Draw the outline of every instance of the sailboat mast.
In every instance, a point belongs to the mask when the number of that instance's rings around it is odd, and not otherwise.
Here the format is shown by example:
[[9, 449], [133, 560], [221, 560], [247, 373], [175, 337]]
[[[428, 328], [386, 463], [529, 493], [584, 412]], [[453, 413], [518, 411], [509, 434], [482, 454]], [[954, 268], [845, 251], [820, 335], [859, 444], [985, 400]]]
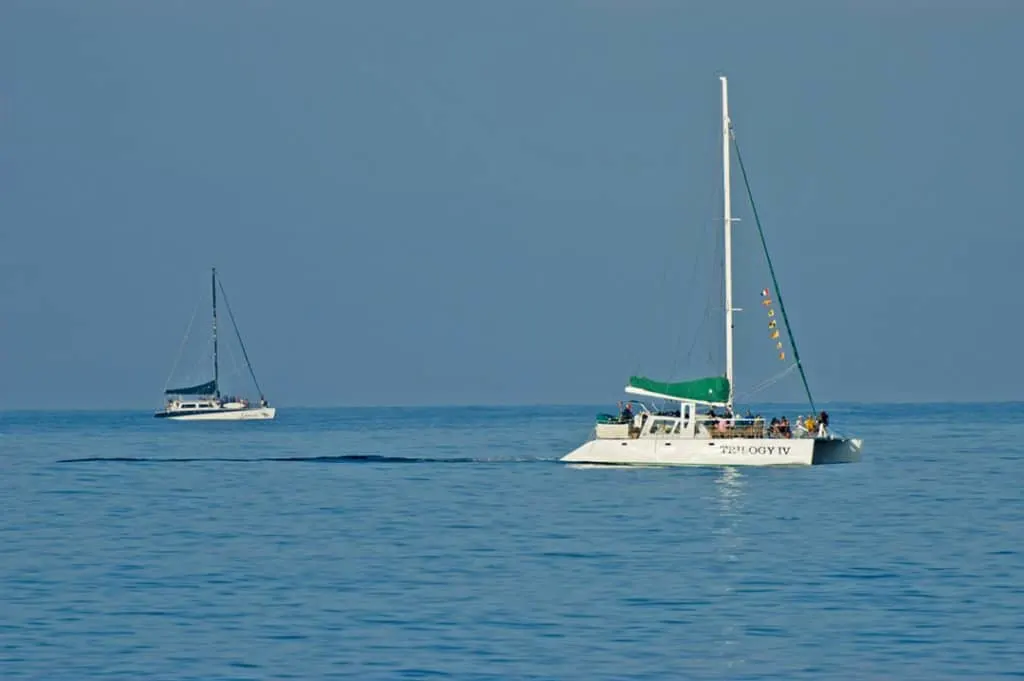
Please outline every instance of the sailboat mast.
[[217, 332], [217, 320], [216, 269], [212, 267], [211, 278], [212, 291], [213, 333], [213, 354], [215, 394], [219, 398], [220, 394], [219, 383], [218, 341]]
[[733, 406], [734, 384], [733, 349], [733, 318], [732, 265], [732, 228], [730, 165], [730, 122], [728, 110], [728, 94], [727, 77], [720, 76], [722, 91], [722, 139], [723, 173], [724, 225], [724, 262], [726, 329], [726, 376], [729, 386], [729, 396], [727, 405], [731, 413]]

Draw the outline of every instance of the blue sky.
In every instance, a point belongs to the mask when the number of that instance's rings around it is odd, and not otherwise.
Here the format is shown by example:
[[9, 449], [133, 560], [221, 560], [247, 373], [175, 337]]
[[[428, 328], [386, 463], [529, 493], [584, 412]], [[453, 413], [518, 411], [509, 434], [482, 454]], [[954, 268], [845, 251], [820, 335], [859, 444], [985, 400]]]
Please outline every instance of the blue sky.
[[[274, 403], [295, 405], [598, 402], [618, 399], [630, 373], [685, 379], [720, 367], [722, 330], [702, 312], [721, 286], [714, 260], [720, 204], [718, 72], [729, 75], [734, 122], [809, 378], [818, 401], [1021, 399], [1019, 264], [1024, 242], [1016, 191], [1024, 178], [1020, 125], [1024, 112], [1018, 69], [1024, 10], [1007, 3], [827, 3], [699, 3], [610, 0], [491, 2], [51, 2], [6, 0], [0, 14], [0, 407], [152, 407], [158, 400], [192, 311], [207, 293], [208, 267], [219, 267], [261, 383]], [[733, 190], [737, 215], [737, 378], [739, 393], [781, 370], [758, 302], [766, 277], [738, 177]], [[799, 399], [799, 384], [788, 379], [757, 398]]]

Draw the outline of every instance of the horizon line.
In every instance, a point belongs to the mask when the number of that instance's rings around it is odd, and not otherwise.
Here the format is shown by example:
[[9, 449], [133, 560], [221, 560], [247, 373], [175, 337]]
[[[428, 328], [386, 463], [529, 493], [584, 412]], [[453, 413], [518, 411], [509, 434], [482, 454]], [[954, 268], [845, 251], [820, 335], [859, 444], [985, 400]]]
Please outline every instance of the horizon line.
[[[285, 404], [273, 405], [279, 409], [311, 410], [324, 409], [419, 409], [442, 408], [453, 409], [464, 408], [525, 408], [548, 407], [596, 407], [610, 404], [609, 402], [581, 402], [461, 403], [370, 404], [360, 403], [320, 405]], [[1003, 405], [1024, 404], [1024, 398], [1019, 399], [987, 400], [909, 400], [875, 401], [841, 400], [817, 401], [817, 405], [846, 406], [962, 405]], [[154, 412], [152, 407], [109, 406], [105, 407], [0, 407], [0, 413], [37, 412], [65, 413], [82, 412]], [[809, 406], [803, 401], [771, 401], [761, 402], [751, 401], [743, 404], [774, 406]]]

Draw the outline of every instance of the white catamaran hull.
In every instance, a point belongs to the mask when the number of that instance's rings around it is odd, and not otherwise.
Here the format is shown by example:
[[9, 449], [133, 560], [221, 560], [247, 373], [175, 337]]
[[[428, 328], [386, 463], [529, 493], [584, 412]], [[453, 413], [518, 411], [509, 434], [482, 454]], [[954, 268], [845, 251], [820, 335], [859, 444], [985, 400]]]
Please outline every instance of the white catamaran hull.
[[862, 440], [852, 438], [816, 439], [810, 438], [788, 439], [779, 438], [763, 439], [732, 438], [717, 440], [694, 438], [640, 438], [636, 439], [592, 439], [561, 459], [561, 462], [615, 465], [635, 465], [758, 466], [804, 465], [857, 462], [860, 458]]
[[276, 408], [270, 407], [239, 409], [224, 409], [212, 411], [179, 413], [169, 412], [160, 412], [155, 415], [159, 418], [164, 418], [179, 421], [230, 421], [253, 420], [269, 420], [274, 418], [276, 414]]

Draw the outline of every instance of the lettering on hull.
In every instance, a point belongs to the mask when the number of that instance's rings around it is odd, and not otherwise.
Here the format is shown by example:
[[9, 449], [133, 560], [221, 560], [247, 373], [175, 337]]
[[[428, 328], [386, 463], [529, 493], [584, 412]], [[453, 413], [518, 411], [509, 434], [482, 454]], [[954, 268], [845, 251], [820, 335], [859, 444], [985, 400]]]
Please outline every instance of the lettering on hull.
[[743, 455], [766, 456], [788, 456], [792, 448], [788, 446], [762, 445], [751, 446], [741, 445], [721, 445], [719, 448], [720, 453], [727, 455]]

